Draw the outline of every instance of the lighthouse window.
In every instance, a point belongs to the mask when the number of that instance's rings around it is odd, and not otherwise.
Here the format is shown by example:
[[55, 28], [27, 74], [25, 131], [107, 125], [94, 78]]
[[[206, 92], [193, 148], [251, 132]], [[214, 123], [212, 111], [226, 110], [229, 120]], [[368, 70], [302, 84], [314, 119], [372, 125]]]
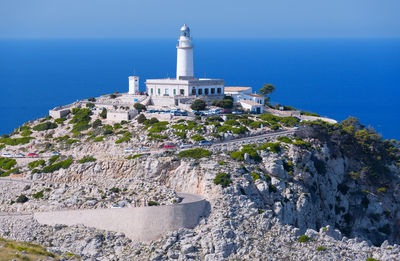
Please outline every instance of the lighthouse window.
[[211, 88], [211, 94], [215, 94], [215, 89], [213, 88]]
[[184, 90], [182, 88], [180, 91], [180, 95], [184, 95]]
[[160, 88], [158, 88], [158, 95], [160, 95], [161, 91], [160, 92]]
[[192, 95], [196, 95], [196, 89], [194, 88], [192, 88]]
[[173, 89], [173, 94], [176, 95], [176, 89]]
[[209, 89], [207, 87], [205, 90], [205, 95], [208, 95], [209, 93]]
[[202, 89], [199, 89], [198, 92], [199, 95], [202, 95]]
[[153, 95], [153, 88], [151, 88], [151, 95]]
[[217, 88], [217, 93], [220, 94], [221, 94], [221, 88]]

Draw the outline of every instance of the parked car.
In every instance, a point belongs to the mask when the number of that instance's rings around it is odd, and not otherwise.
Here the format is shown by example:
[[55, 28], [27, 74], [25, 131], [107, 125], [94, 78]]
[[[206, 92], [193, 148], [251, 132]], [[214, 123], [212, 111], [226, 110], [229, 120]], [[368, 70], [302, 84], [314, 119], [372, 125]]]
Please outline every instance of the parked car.
[[191, 148], [194, 146], [191, 144], [181, 144], [179, 147], [183, 149], [184, 148]]
[[114, 206], [113, 204], [111, 208], [122, 208], [122, 206], [115, 204]]
[[11, 158], [13, 155], [10, 153], [3, 153], [1, 156], [5, 158]]
[[213, 143], [207, 140], [203, 140], [199, 142], [199, 145], [202, 146], [211, 146], [212, 144]]
[[15, 156], [18, 157], [25, 157], [25, 154], [21, 153], [16, 153]]
[[164, 149], [176, 149], [176, 146], [171, 144], [166, 144], [168, 145], [164, 145]]
[[137, 150], [140, 152], [150, 151], [149, 150], [149, 148], [145, 147], [141, 147]]
[[35, 153], [30, 153], [26, 156], [31, 157], [39, 157], [39, 154]]
[[125, 151], [127, 153], [133, 153], [134, 151], [134, 149], [132, 148], [125, 148], [124, 152]]
[[55, 152], [51, 152], [51, 156], [58, 156], [62, 154], [58, 152], [53, 151]]
[[233, 111], [232, 114], [242, 114], [242, 111]]
[[182, 113], [181, 111], [181, 116], [188, 116], [188, 112], [187, 111], [183, 111]]

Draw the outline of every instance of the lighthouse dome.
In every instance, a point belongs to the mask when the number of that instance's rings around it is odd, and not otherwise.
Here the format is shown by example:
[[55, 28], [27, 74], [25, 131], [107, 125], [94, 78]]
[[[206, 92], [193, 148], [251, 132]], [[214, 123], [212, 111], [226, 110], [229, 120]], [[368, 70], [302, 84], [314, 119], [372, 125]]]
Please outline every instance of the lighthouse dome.
[[180, 32], [180, 34], [181, 36], [190, 37], [190, 31], [189, 27], [185, 24], [181, 27]]

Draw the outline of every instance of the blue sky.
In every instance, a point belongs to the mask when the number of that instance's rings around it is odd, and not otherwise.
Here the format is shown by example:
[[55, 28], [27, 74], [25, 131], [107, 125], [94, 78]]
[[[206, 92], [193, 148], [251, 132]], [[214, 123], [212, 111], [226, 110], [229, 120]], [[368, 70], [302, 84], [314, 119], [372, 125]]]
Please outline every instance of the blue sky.
[[12, 38], [91, 37], [109, 38], [122, 37], [148, 37], [155, 38], [176, 37], [177, 31], [181, 24], [188, 23], [193, 30], [196, 38], [242, 38], [246, 37], [259, 38], [277, 37], [282, 38], [337, 37], [400, 37], [400, 0], [240, 0], [201, 0], [195, 1], [183, 0], [5, 0], [0, 0], [0, 38]]

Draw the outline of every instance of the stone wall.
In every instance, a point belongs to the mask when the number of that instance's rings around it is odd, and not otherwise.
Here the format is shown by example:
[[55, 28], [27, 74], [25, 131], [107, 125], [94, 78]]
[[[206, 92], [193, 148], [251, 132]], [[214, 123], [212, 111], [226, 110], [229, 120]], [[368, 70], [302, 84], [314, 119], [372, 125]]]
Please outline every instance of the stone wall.
[[181, 203], [173, 205], [145, 207], [131, 208], [100, 209], [80, 210], [73, 210], [49, 212], [40, 212], [34, 214], [35, 219], [42, 224], [53, 225], [57, 224], [72, 225], [82, 224], [86, 226], [111, 231], [124, 233], [126, 236], [135, 241], [145, 241], [156, 240], [170, 231], [174, 231], [183, 228], [193, 228], [199, 223], [199, 218], [205, 214], [206, 200], [200, 196], [190, 194], [178, 193], [179, 196], [184, 198]]

